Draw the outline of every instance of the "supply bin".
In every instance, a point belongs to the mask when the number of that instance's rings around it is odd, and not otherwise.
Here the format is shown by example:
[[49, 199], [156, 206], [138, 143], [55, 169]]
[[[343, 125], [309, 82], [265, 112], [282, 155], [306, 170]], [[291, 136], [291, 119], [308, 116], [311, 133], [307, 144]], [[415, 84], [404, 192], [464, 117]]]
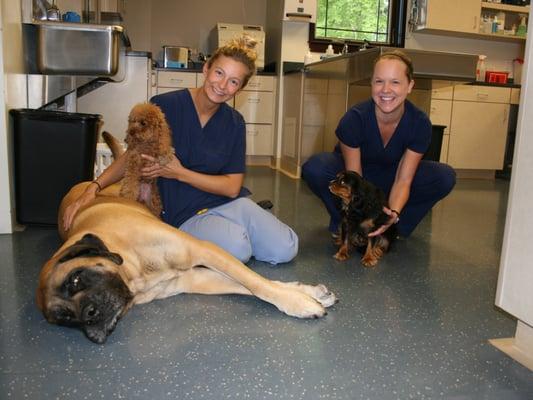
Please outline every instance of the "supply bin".
[[439, 125], [432, 125], [432, 136], [429, 148], [424, 155], [422, 159], [434, 161], [439, 161], [440, 159], [442, 143], [444, 130], [447, 126]]
[[13, 121], [14, 143], [14, 169], [15, 201], [17, 221], [22, 224], [52, 225], [57, 223], [57, 213], [62, 198], [72, 186], [79, 182], [93, 179], [97, 139], [101, 116], [97, 114], [87, 114], [28, 109], [14, 109], [9, 111]]

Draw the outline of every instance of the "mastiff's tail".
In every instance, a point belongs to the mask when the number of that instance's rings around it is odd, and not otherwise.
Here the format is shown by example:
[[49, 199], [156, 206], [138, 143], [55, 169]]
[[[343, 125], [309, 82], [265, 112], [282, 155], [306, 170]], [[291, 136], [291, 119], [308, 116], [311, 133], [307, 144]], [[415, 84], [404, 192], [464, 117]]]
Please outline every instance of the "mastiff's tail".
[[106, 131], [105, 131], [103, 132], [102, 133], [102, 137], [110, 149], [112, 153], [114, 159], [118, 159], [117, 158], [124, 153], [124, 149], [122, 145], [119, 140], [118, 140], [110, 133]]

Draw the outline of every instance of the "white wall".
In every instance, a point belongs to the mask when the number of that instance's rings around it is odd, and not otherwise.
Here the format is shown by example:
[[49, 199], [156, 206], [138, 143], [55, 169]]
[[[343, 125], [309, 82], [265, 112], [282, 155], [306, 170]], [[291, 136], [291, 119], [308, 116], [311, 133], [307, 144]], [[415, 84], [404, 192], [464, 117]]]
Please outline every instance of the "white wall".
[[8, 109], [26, 107], [26, 77], [24, 73], [21, 21], [21, 5], [20, 0], [1, 0], [0, 5], [0, 75], [3, 80], [0, 84], [0, 200], [0, 233], [11, 233], [14, 225], [14, 194], [10, 182], [12, 175], [12, 134], [10, 130]]
[[[189, 47], [205, 53], [210, 53], [213, 48], [209, 43], [209, 35], [218, 22], [259, 25], [264, 26], [266, 22], [266, 14], [267, 0], [226, 0], [222, 1], [204, 0], [128, 0], [126, 4], [125, 25], [134, 50], [151, 51], [154, 59], [160, 58], [161, 46], [166, 45], [173, 45]], [[149, 43], [145, 39], [147, 35]], [[144, 47], [148, 44], [150, 48]]]

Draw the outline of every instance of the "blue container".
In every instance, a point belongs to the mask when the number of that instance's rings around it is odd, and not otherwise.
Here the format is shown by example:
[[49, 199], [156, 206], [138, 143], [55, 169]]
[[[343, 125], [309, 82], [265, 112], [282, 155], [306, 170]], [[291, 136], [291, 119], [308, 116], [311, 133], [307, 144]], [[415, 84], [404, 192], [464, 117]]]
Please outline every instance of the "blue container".
[[78, 23], [81, 22], [81, 18], [79, 14], [75, 12], [71, 11], [67, 11], [63, 16], [63, 21], [66, 22]]

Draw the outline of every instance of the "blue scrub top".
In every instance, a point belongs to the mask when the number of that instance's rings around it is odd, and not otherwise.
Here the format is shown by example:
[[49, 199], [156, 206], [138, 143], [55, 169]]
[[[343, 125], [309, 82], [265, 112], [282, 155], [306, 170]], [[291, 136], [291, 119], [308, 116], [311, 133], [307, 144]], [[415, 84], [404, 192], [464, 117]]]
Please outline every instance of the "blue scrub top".
[[[430, 144], [432, 133], [432, 124], [425, 113], [406, 100], [404, 113], [394, 133], [385, 147], [383, 143], [375, 114], [375, 102], [371, 99], [356, 105], [347, 111], [340, 121], [335, 133], [340, 141], [349, 147], [360, 148], [362, 168], [364, 177], [380, 175], [386, 171], [395, 172], [406, 149], [422, 154], [426, 152]], [[335, 151], [340, 152], [340, 148], [337, 144]]]
[[[159, 106], [165, 115], [172, 133], [173, 144], [177, 157], [185, 168], [204, 174], [219, 175], [241, 173], [245, 173], [245, 151], [246, 147], [245, 138], [245, 123], [242, 115], [225, 103], [221, 104], [219, 108], [203, 128], [202, 128], [189, 90], [179, 90], [152, 97], [151, 102]], [[203, 209], [216, 207], [232, 200], [231, 198], [202, 191], [190, 185], [174, 179], [158, 178], [158, 185], [163, 206], [162, 218], [166, 222], [177, 227]], [[245, 190], [241, 190], [241, 195], [246, 195]]]

